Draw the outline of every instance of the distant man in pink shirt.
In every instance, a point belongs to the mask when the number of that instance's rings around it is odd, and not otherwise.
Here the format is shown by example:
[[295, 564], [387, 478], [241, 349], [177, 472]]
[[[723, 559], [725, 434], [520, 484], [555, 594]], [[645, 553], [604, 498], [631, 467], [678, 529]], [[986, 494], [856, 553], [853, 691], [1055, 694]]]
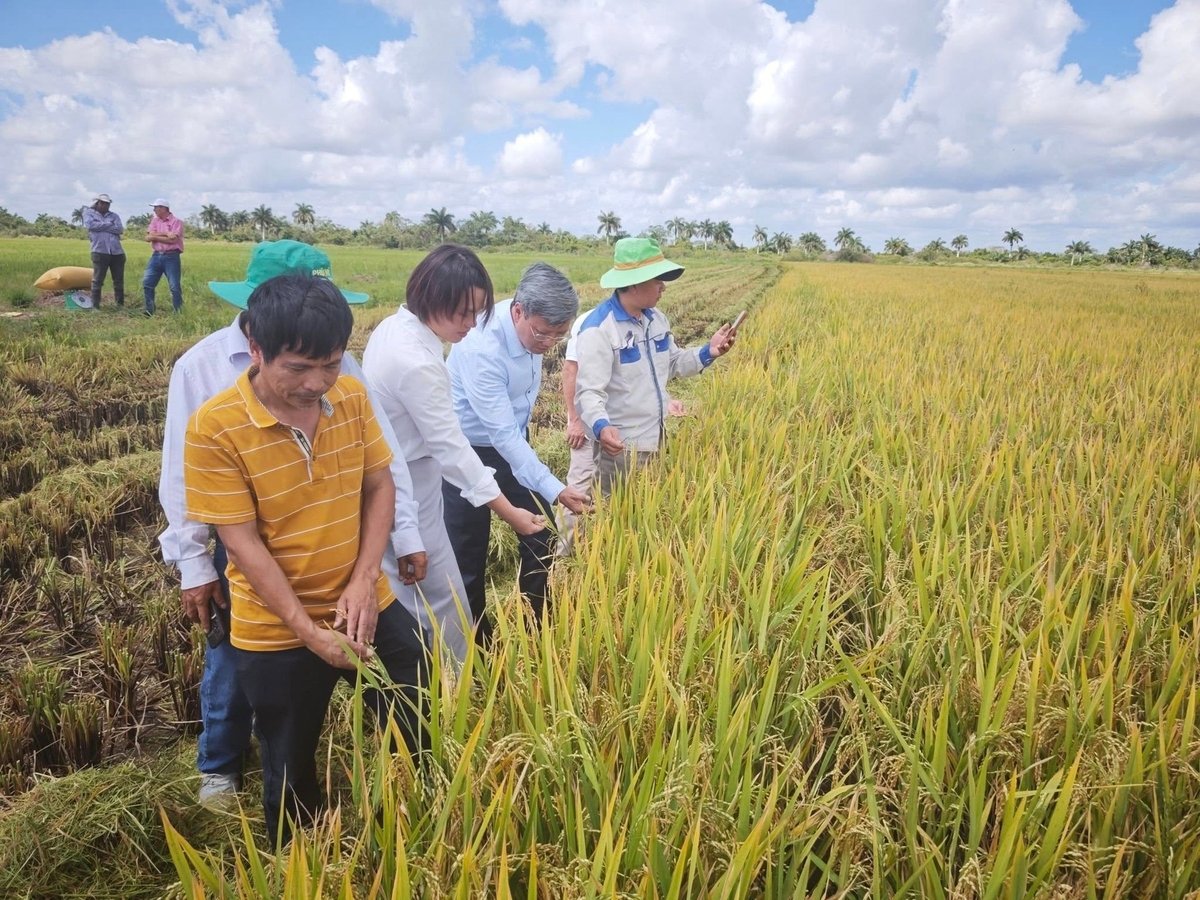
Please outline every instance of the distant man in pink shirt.
[[145, 315], [149, 317], [155, 314], [155, 291], [164, 273], [168, 281], [174, 312], [180, 312], [182, 307], [181, 276], [181, 256], [183, 249], [183, 223], [171, 213], [168, 201], [162, 197], [153, 201], [153, 214], [147, 227], [146, 240], [151, 244], [153, 252], [146, 268], [142, 283], [145, 303]]

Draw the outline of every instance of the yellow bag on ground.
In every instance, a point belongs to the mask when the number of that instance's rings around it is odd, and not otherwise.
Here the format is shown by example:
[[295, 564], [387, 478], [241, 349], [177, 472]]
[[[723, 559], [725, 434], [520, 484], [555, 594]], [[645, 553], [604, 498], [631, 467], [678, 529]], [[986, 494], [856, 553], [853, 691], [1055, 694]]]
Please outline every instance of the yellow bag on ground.
[[51, 269], [42, 274], [34, 283], [35, 288], [46, 291], [62, 291], [74, 289], [90, 288], [92, 279], [92, 271], [91, 267], [73, 266], [60, 266]]

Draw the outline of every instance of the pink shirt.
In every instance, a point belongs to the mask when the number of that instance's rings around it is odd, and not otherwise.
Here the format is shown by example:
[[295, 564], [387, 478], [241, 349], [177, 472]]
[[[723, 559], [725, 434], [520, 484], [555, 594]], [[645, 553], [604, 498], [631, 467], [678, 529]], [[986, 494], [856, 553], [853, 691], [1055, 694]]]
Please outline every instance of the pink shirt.
[[172, 241], [153, 241], [151, 245], [155, 252], [183, 251], [183, 223], [171, 213], [166, 219], [161, 219], [155, 214], [151, 218], [148, 230], [149, 234], [162, 233], [178, 233], [179, 237]]

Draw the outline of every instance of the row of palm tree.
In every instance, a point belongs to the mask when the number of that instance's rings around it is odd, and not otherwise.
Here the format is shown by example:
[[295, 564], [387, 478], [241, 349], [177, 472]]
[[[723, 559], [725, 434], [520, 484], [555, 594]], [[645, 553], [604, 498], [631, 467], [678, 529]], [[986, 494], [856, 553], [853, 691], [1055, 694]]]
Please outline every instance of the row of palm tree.
[[[200, 209], [199, 222], [213, 234], [225, 232], [249, 225], [259, 230], [259, 240], [265, 240], [268, 231], [275, 232], [284, 224], [274, 213], [271, 208], [263, 204], [250, 211], [240, 210], [227, 213], [213, 204], [206, 204]], [[292, 220], [297, 224], [312, 227], [316, 220], [311, 206], [307, 204], [298, 204]]]
[[1066, 252], [1070, 257], [1072, 267], [1084, 257], [1093, 253], [1093, 250], [1089, 242], [1076, 240], [1067, 245]]
[[[260, 240], [264, 239], [268, 230], [276, 229], [282, 224], [269, 207], [262, 205], [249, 212], [239, 211], [227, 214], [211, 203], [202, 207], [199, 216], [201, 224], [213, 234], [250, 223], [259, 230]], [[436, 232], [440, 241], [445, 241], [448, 235], [456, 231], [455, 217], [444, 208], [432, 209], [423, 217], [423, 223], [432, 227]], [[314, 208], [310, 203], [297, 203], [291, 215], [292, 222], [298, 226], [311, 230], [318, 223]], [[399, 228], [402, 220], [398, 213], [391, 212], [384, 216], [384, 225]]]
[[[1174, 255], [1184, 262], [1191, 255], [1173, 248], [1164, 248], [1155, 235], [1148, 233], [1108, 252], [1110, 257], [1116, 257], [1116, 261], [1146, 265], [1159, 261], [1170, 250], [1175, 249]], [[1067, 244], [1064, 253], [1073, 267], [1087, 257], [1096, 253], [1089, 241], [1075, 240]], [[891, 237], [884, 242], [884, 254], [906, 256], [913, 252], [907, 241], [899, 237]], [[1020, 257], [1026, 254], [1024, 247], [1014, 249], [1025, 240], [1019, 229], [1011, 228], [1004, 233], [1002, 243], [1008, 244], [1010, 257], [1016, 252]], [[927, 256], [940, 255], [946, 251], [946, 242], [939, 238], [931, 241], [922, 249], [921, 254]], [[959, 234], [950, 241], [950, 246], [958, 257], [969, 245], [965, 234]]]
[[[337, 232], [336, 243], [351, 237], [388, 244], [421, 245], [421, 233], [443, 240], [459, 232], [459, 239], [474, 246], [507, 245], [534, 242], [579, 240], [567, 231], [554, 231], [546, 221], [532, 227], [519, 218], [504, 216], [501, 220], [490, 210], [476, 210], [461, 223], [444, 207], [431, 209], [415, 224], [394, 211], [385, 214], [382, 223], [364, 222], [352, 232], [318, 218], [312, 205], [300, 201], [289, 215], [292, 225], [311, 232], [320, 227], [327, 241]], [[1109, 263], [1132, 265], [1188, 265], [1200, 258], [1200, 246], [1195, 253], [1161, 244], [1153, 233], [1147, 233], [1099, 255], [1087, 241], [1078, 240], [1068, 243], [1063, 254], [1073, 267], [1089, 256], [1105, 256]], [[731, 224], [726, 220], [691, 220], [677, 216], [660, 225], [652, 225], [643, 232], [664, 244], [702, 242], [703, 247], [736, 248]], [[214, 204], [205, 204], [195, 219], [213, 235], [252, 228], [260, 240], [284, 230], [289, 225], [264, 204], [252, 210], [223, 211]], [[829, 252], [824, 240], [814, 232], [806, 232], [795, 238], [785, 232], [769, 233], [762, 225], [755, 225], [752, 238], [757, 252], [788, 253], [795, 248], [809, 258]], [[832, 241], [839, 258], [856, 258], [871, 252], [851, 227], [842, 227]], [[958, 234], [948, 242], [936, 237], [918, 252], [921, 257], [929, 259], [944, 255], [951, 249], [957, 258], [970, 246], [966, 234]], [[597, 232], [609, 243], [625, 235], [620, 217], [614, 211], [600, 211]], [[1026, 258], [1030, 252], [1023, 246], [1024, 234], [1017, 228], [1008, 228], [1000, 240], [1007, 245], [1009, 258]], [[883, 254], [904, 257], [916, 252], [906, 239], [896, 236], [884, 240]], [[56, 227], [45, 214], [39, 217], [35, 232], [52, 233]], [[150, 216], [141, 214], [127, 218], [128, 226], [142, 227]], [[70, 224], [81, 226], [85, 206], [72, 210]], [[20, 230], [20, 224], [9, 226], [9, 231]], [[12, 221], [29, 224], [14, 216]], [[65, 227], [64, 220], [53, 219]]]
[[1157, 240], [1155, 235], [1147, 233], [1134, 240], [1128, 242], [1120, 248], [1127, 256], [1131, 257], [1136, 254], [1138, 258], [1138, 262], [1143, 265], [1147, 264], [1164, 251], [1163, 245]]
[[[884, 241], [883, 251], [885, 255], [906, 256], [914, 253], [912, 246], [903, 237], [891, 237]], [[941, 238], [937, 238], [930, 241], [920, 252], [925, 256], [938, 255], [948, 252], [947, 242]], [[969, 241], [965, 234], [958, 234], [949, 243], [949, 248], [953, 250], [956, 257], [961, 256], [962, 251], [968, 247]]]
[[[949, 245], [942, 237], [931, 240], [920, 252], [923, 257], [939, 256], [952, 250], [957, 258], [970, 246], [968, 236], [960, 233], [950, 240]], [[779, 232], [770, 237], [763, 226], [754, 226], [753, 239], [758, 251], [768, 250], [783, 253], [791, 249], [792, 241], [788, 235]], [[843, 227], [836, 234], [833, 244], [839, 253], [870, 253], [869, 249], [851, 227]], [[1161, 248], [1151, 235], [1143, 235], [1141, 239], [1126, 245], [1129, 255], [1139, 251], [1143, 262]], [[883, 251], [886, 255], [905, 256], [915, 253], [907, 239], [896, 236], [884, 240]], [[1066, 252], [1073, 265], [1095, 252], [1087, 241], [1075, 241], [1068, 244]], [[816, 234], [809, 232], [801, 236], [799, 243], [806, 255], [826, 252], [825, 244]], [[1020, 229], [1010, 228], [1003, 235], [1002, 242], [1008, 245], [1010, 256], [1014, 253], [1014, 248], [1023, 242], [1024, 236]]]
[[814, 232], [804, 232], [795, 239], [786, 232], [776, 232], [770, 236], [764, 227], [756, 225], [752, 236], [756, 247], [756, 252], [766, 251], [781, 254], [789, 252], [795, 247], [807, 256], [814, 256], [827, 252], [827, 247], [824, 240]]
[[[696, 240], [700, 240], [704, 249], [723, 247], [733, 249], [737, 246], [734, 240], [732, 224], [727, 220], [716, 220], [706, 219], [697, 221], [676, 217], [662, 224], [649, 226], [643, 233], [662, 244], [690, 244]], [[621, 218], [613, 212], [602, 210], [597, 218], [599, 225], [596, 232], [610, 243], [627, 234], [622, 226]]]
[[732, 224], [727, 220], [715, 220], [707, 219], [697, 221], [689, 220], [682, 217], [676, 217], [669, 220], [662, 226], [669, 240], [674, 243], [688, 243], [697, 238], [701, 240], [704, 248], [708, 250], [710, 240], [713, 246], [734, 247]]

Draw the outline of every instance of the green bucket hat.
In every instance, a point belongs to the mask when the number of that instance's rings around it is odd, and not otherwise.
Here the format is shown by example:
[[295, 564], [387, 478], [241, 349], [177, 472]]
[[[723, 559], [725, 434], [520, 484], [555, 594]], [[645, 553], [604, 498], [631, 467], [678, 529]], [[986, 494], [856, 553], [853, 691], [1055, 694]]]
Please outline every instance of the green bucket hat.
[[627, 287], [656, 279], [667, 281], [675, 280], [683, 273], [684, 267], [666, 259], [658, 243], [651, 238], [622, 238], [614, 245], [614, 266], [599, 279], [601, 286], [608, 289]]
[[[262, 283], [274, 277], [285, 274], [310, 274], [332, 279], [332, 269], [330, 259], [323, 251], [303, 242], [288, 240], [259, 243], [253, 248], [245, 280], [240, 282], [225, 282], [209, 281], [208, 286], [220, 298], [241, 309], [245, 309], [250, 295]], [[368, 302], [368, 294], [339, 289], [349, 304], [360, 304]]]

